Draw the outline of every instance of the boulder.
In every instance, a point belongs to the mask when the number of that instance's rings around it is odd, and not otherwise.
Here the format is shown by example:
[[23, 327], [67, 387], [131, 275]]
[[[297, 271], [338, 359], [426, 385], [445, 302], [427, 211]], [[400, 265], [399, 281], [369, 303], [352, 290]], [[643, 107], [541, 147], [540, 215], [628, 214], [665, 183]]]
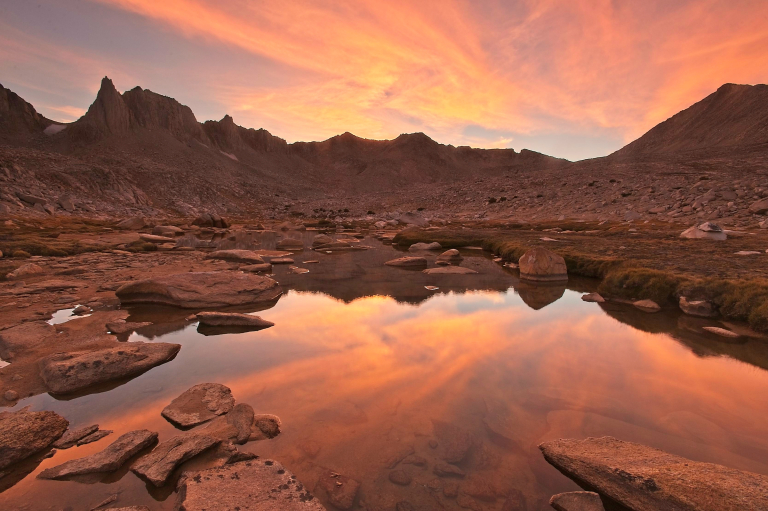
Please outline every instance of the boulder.
[[587, 293], [589, 294], [582, 295], [581, 299], [586, 302], [599, 303], [603, 303], [606, 301], [600, 294], [596, 293]]
[[204, 213], [196, 217], [191, 224], [204, 227], [229, 228], [229, 223], [225, 219], [214, 213]]
[[252, 251], [248, 250], [233, 249], [231, 250], [221, 250], [212, 252], [204, 257], [207, 259], [216, 259], [239, 263], [256, 264], [263, 264], [264, 260], [260, 255]]
[[71, 198], [67, 197], [63, 197], [58, 200], [60, 206], [66, 211], [72, 213], [75, 209], [75, 205]]
[[448, 266], [444, 266], [433, 268], [423, 270], [423, 273], [430, 275], [448, 274], [452, 274], [456, 275], [461, 274], [477, 274], [478, 272], [469, 268], [462, 267], [458, 266], [450, 265]]
[[385, 265], [397, 267], [408, 268], [420, 268], [428, 266], [427, 260], [423, 257], [402, 257], [385, 262]]
[[654, 313], [660, 311], [661, 307], [657, 303], [652, 300], [649, 299], [639, 300], [632, 303], [637, 308], [645, 312]]
[[605, 511], [600, 497], [597, 493], [584, 491], [577, 491], [557, 494], [551, 497], [550, 504], [556, 511]]
[[749, 206], [749, 211], [754, 214], [763, 214], [768, 213], [768, 198], [764, 198], [759, 200], [758, 200], [753, 203]]
[[526, 280], [548, 282], [568, 281], [568, 277], [566, 265], [564, 259], [560, 256], [544, 248], [538, 247], [526, 252], [519, 260], [520, 278]]
[[188, 511], [229, 511], [239, 509], [253, 511], [324, 511], [325, 509], [294, 475], [278, 462], [271, 460], [250, 460], [186, 474], [178, 485], [178, 493], [176, 508]]
[[117, 471], [128, 460], [157, 441], [158, 434], [147, 430], [136, 430], [124, 434], [102, 451], [82, 458], [70, 460], [60, 465], [42, 471], [37, 477], [41, 479], [60, 479], [72, 476], [96, 473], [105, 473]]
[[301, 250], [304, 248], [303, 241], [299, 239], [293, 238], [285, 238], [276, 243], [276, 248], [279, 250]]
[[733, 469], [716, 464], [697, 462], [642, 445], [623, 441], [610, 437], [580, 439], [562, 439], [544, 443], [539, 446], [546, 460], [566, 475], [592, 488], [599, 493], [634, 511], [674, 511], [685, 510], [708, 511], [755, 511], [768, 509], [768, 476]]
[[46, 199], [41, 197], [23, 193], [21, 192], [16, 192], [17, 197], [26, 203], [34, 205], [40, 204], [42, 206], [46, 205], [48, 202]]
[[705, 300], [696, 300], [690, 301], [684, 296], [679, 297], [679, 307], [684, 313], [693, 316], [704, 317], [708, 318], [716, 316], [717, 312], [714, 305], [710, 302]]
[[67, 420], [52, 411], [29, 412], [27, 407], [15, 412], [0, 412], [0, 471], [37, 453], [47, 448], [64, 434], [69, 424]]
[[438, 242], [426, 243], [421, 242], [413, 244], [409, 247], [409, 252], [415, 252], [427, 250], [442, 250], [443, 247]]
[[72, 430], [67, 430], [62, 437], [53, 444], [53, 447], [59, 449], [67, 449], [76, 445], [78, 441], [98, 431], [100, 425], [91, 425]]
[[460, 253], [457, 249], [449, 249], [441, 254], [437, 257], [437, 261], [443, 261], [451, 263], [459, 263], [463, 258]]
[[115, 347], [88, 352], [58, 353], [40, 360], [40, 376], [51, 394], [66, 394], [78, 391], [94, 385], [137, 375], [155, 366], [169, 361], [175, 357], [181, 346], [177, 344], [133, 342], [134, 343], [120, 343]]
[[723, 241], [727, 239], [727, 235], [718, 225], [708, 222], [705, 223], [698, 226], [691, 227], [680, 234], [680, 238], [691, 239], [707, 239]]
[[116, 226], [117, 228], [129, 230], [138, 230], [144, 228], [146, 225], [146, 220], [142, 217], [133, 217], [120, 221]]
[[265, 304], [276, 301], [282, 293], [280, 286], [272, 279], [258, 275], [229, 272], [189, 272], [158, 277], [125, 284], [115, 292], [122, 304], [151, 303], [169, 305], [184, 308], [204, 308], [259, 304]]
[[196, 317], [202, 325], [211, 326], [229, 326], [248, 327], [256, 329], [262, 329], [274, 326], [274, 323], [265, 320], [258, 316], [236, 313], [208, 312], [197, 313]]
[[150, 453], [140, 459], [131, 467], [131, 471], [144, 478], [157, 487], [163, 486], [167, 482], [175, 468], [184, 462], [213, 447], [220, 443], [220, 440], [203, 434], [188, 434], [174, 437], [161, 443]]
[[346, 510], [352, 508], [355, 502], [360, 486], [358, 481], [332, 471], [326, 471], [321, 477], [317, 485], [325, 491], [329, 502], [336, 507], [342, 510]]
[[35, 276], [44, 273], [43, 268], [36, 264], [32, 263], [27, 263], [5, 275], [8, 280], [15, 280], [22, 279]]
[[187, 428], [203, 423], [229, 412], [233, 409], [235, 401], [229, 388], [217, 383], [204, 383], [193, 386], [177, 397], [161, 411], [161, 415], [178, 427]]
[[184, 232], [181, 228], [174, 226], [167, 225], [165, 226], [154, 226], [152, 233], [153, 235], [171, 237], [182, 235]]
[[333, 242], [333, 238], [327, 235], [323, 234], [318, 234], [320, 235], [317, 235], [313, 238], [312, 247], [315, 248], [319, 246], [326, 245]]
[[160, 236], [151, 234], [140, 234], [139, 238], [143, 241], [150, 243], [154, 243], [158, 244], [163, 243], [173, 243], [175, 240], [172, 238], [164, 236]]
[[255, 414], [252, 407], [244, 403], [239, 403], [227, 414], [216, 418], [201, 429], [201, 433], [225, 442], [230, 441], [237, 444], [243, 444], [249, 441], [263, 440], [273, 438], [280, 434], [281, 421], [278, 417], [268, 414]]

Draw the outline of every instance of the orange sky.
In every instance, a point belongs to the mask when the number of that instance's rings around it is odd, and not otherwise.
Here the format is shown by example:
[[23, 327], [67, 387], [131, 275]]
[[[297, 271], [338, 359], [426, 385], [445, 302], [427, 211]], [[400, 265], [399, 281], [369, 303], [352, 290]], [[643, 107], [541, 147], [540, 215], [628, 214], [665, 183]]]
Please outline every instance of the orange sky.
[[403, 132], [423, 131], [440, 142], [481, 147], [525, 147], [572, 159], [607, 154], [727, 82], [760, 83], [768, 81], [768, 3], [763, 0], [628, 1], [592, 0], [497, 1], [423, 0], [419, 2], [358, 0], [353, 2], [310, 1], [206, 0], [41, 0], [33, 4], [15, 0], [0, 7], [0, 80], [54, 119], [71, 120], [88, 107], [102, 75], [109, 75], [121, 91], [137, 85], [174, 97], [191, 106], [200, 120], [231, 114], [240, 125], [264, 128], [291, 141], [323, 139], [347, 131], [369, 138], [392, 138]]

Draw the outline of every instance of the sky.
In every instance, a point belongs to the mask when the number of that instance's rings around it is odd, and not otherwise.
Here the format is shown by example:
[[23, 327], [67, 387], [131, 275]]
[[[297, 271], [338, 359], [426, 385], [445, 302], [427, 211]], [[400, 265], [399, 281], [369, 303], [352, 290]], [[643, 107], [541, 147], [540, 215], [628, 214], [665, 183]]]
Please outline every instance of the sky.
[[390, 139], [402, 133], [423, 132], [441, 143], [487, 148], [526, 148], [573, 160], [607, 155], [727, 83], [768, 83], [768, 1], [762, 0], [387, 0], [325, 1], [321, 0], [1, 0], [0, 5], [0, 83], [23, 97], [49, 118], [69, 123], [84, 113], [93, 100], [103, 76], [109, 76], [121, 92], [138, 86], [172, 97], [191, 107], [199, 121], [231, 115], [240, 126], [266, 129], [290, 142], [320, 140], [348, 131], [365, 138]]

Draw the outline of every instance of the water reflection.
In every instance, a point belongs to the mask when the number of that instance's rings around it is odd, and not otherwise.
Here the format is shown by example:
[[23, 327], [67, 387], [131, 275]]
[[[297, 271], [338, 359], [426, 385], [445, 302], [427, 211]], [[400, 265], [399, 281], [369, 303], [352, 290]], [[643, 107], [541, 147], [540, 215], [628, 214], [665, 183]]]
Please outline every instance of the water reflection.
[[[274, 413], [283, 419], [283, 433], [276, 439], [244, 446], [245, 450], [281, 460], [311, 489], [327, 468], [362, 481], [359, 509], [390, 510], [403, 499], [420, 509], [459, 509], [456, 499], [445, 496], [446, 479], [435, 476], [432, 469], [452, 440], [443, 437], [435, 449], [429, 443], [437, 438], [435, 424], [448, 423], [472, 439], [458, 467], [467, 472], [461, 491], [484, 495], [472, 500], [480, 509], [499, 509], [507, 495], [522, 491], [529, 510], [547, 509], [551, 493], [576, 489], [574, 484], [545, 463], [535, 445], [553, 438], [610, 435], [650, 445], [692, 458], [768, 474], [767, 400], [766, 343], [752, 338], [743, 344], [720, 343], [693, 330], [675, 314], [648, 315], [630, 308], [583, 303], [579, 293], [556, 286], [545, 289], [521, 286], [516, 276], [481, 255], [465, 254], [463, 265], [479, 270], [479, 275], [431, 276], [383, 266], [396, 250], [379, 246], [376, 250], [328, 255], [307, 251], [296, 256], [297, 264], [306, 259], [320, 259], [309, 274], [296, 275], [276, 266], [276, 278], [287, 292], [274, 306], [258, 314], [276, 326], [257, 332], [203, 336], [188, 318], [192, 311], [132, 308], [129, 321], [155, 321], [130, 340], [160, 340], [184, 345], [176, 359], [108, 391], [62, 402], [41, 395], [19, 404], [59, 411], [76, 425], [97, 423], [116, 432], [100, 442], [58, 453], [0, 496], [4, 509], [48, 509], [52, 506], [88, 509], [115, 492], [121, 494], [115, 505], [148, 505], [152, 510], [173, 509], [171, 488], [150, 492], [133, 474], [124, 472], [95, 484], [34, 480], [37, 471], [100, 450], [121, 433], [142, 427], [159, 432], [162, 441], [177, 431], [159, 415], [164, 405], [191, 386], [205, 381], [229, 385], [238, 401], [251, 404], [258, 413]], [[387, 477], [392, 467], [407, 454], [424, 457], [427, 465], [399, 464], [414, 480], [407, 486], [393, 485]], [[575, 281], [568, 285], [588, 287], [587, 283]]]

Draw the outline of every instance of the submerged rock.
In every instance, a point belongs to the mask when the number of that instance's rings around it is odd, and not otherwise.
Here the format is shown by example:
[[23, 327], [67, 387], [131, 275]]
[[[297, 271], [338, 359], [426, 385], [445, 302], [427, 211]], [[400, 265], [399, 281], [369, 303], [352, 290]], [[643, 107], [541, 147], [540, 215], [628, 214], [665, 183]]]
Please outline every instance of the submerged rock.
[[229, 412], [233, 409], [235, 401], [229, 388], [217, 383], [204, 383], [193, 386], [177, 397], [167, 406], [162, 410], [161, 415], [174, 424], [181, 427], [189, 427], [197, 425]]
[[71, 393], [98, 384], [139, 374], [155, 366], [169, 361], [175, 357], [181, 346], [177, 344], [133, 342], [135, 343], [121, 343], [117, 346], [110, 348], [88, 352], [57, 353], [40, 361], [40, 374], [48, 390], [53, 394], [62, 394]]
[[37, 476], [42, 479], [59, 479], [71, 476], [95, 473], [104, 473], [116, 471], [129, 459], [157, 441], [158, 434], [147, 430], [136, 430], [124, 434], [103, 450], [92, 455], [68, 461], [60, 465], [45, 470]]
[[442, 459], [450, 463], [460, 463], [466, 456], [473, 443], [472, 435], [466, 430], [450, 423], [438, 420], [432, 420], [434, 432], [442, 449]]
[[33, 455], [47, 448], [63, 435], [69, 424], [67, 420], [51, 411], [30, 412], [25, 408], [15, 412], [0, 412], [0, 470], [4, 469]]
[[403, 257], [395, 259], [385, 262], [385, 265], [397, 267], [412, 268], [418, 268], [427, 266], [427, 260], [423, 257]]
[[229, 511], [239, 509], [253, 511], [324, 511], [325, 509], [294, 475], [278, 462], [270, 460], [251, 460], [187, 474], [179, 484], [176, 508], [188, 511]]
[[458, 467], [449, 463], [443, 461], [439, 461], [434, 464], [433, 471], [437, 476], [443, 477], [457, 477], [462, 478], [466, 476], [465, 472]]
[[257, 329], [262, 329], [274, 326], [274, 323], [265, 320], [260, 317], [246, 314], [233, 313], [207, 312], [203, 312], [196, 315], [201, 324], [209, 326], [227, 326], [250, 327]]
[[329, 502], [338, 508], [344, 510], [350, 509], [354, 505], [360, 486], [358, 481], [332, 471], [328, 471], [323, 474], [318, 482], [318, 486], [324, 490], [328, 498]]
[[564, 281], [568, 281], [567, 269], [564, 259], [560, 256], [544, 248], [538, 247], [526, 252], [519, 260], [520, 278], [528, 280], [549, 282]]
[[261, 264], [265, 262], [260, 255], [253, 251], [249, 250], [232, 249], [230, 250], [218, 250], [206, 255], [205, 259], [215, 259], [239, 263], [256, 264]]
[[422, 272], [429, 275], [448, 274], [452, 274], [456, 275], [463, 274], [477, 274], [478, 272], [469, 268], [450, 265], [452, 266], [445, 266], [426, 269]]
[[164, 486], [177, 466], [199, 454], [219, 444], [221, 440], [201, 434], [189, 434], [187, 435], [180, 435], [160, 443], [153, 451], [140, 459], [131, 467], [131, 471], [141, 476], [157, 487]]
[[151, 303], [168, 305], [186, 308], [205, 308], [255, 304], [265, 304], [277, 300], [283, 292], [277, 282], [269, 278], [257, 275], [229, 272], [190, 272], [153, 278], [126, 284], [115, 291], [122, 304]]
[[556, 511], [604, 511], [604, 507], [601, 498], [597, 493], [584, 491], [577, 491], [557, 494], [551, 497], [550, 504]]
[[539, 446], [546, 460], [565, 474], [593, 488], [601, 494], [634, 511], [670, 511], [685, 510], [708, 511], [755, 511], [768, 509], [768, 476], [733, 469], [716, 464], [697, 462], [642, 445], [623, 441], [610, 437], [580, 439], [562, 439], [544, 443]]

